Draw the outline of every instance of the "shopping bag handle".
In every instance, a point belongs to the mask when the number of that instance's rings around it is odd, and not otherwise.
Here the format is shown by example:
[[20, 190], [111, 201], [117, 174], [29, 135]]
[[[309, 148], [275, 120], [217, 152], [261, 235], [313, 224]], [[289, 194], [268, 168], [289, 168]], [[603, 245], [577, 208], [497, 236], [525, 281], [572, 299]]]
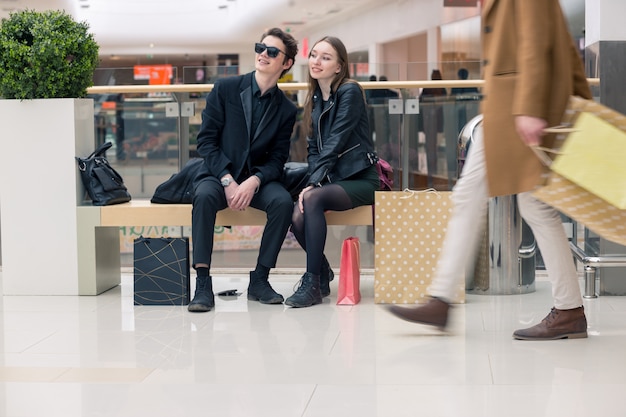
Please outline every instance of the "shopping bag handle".
[[563, 125], [557, 125], [559, 126], [555, 126], [542, 129], [546, 133], [571, 133], [579, 131], [579, 129], [577, 129]]
[[402, 191], [406, 194], [400, 197], [401, 199], [405, 199], [410, 198], [417, 194], [423, 194], [421, 193], [429, 194], [433, 194], [437, 196], [438, 198], [442, 198], [439, 192], [434, 188], [429, 188], [422, 190], [412, 190], [408, 188], [406, 188]]
[[[547, 154], [561, 155], [561, 152], [558, 151], [551, 148], [547, 148], [543, 146], [537, 146], [531, 146], [530, 148], [544, 165], [548, 167], [552, 164], [552, 159]], [[543, 129], [544, 133], [572, 133], [577, 132], [581, 129], [576, 129], [572, 127], [563, 125], [559, 125], [557, 126], [547, 127]]]
[[[540, 146], [531, 146], [531, 149], [535, 154], [541, 161], [545, 166], [550, 167], [552, 163], [552, 159], [546, 154], [550, 153], [556, 155], [562, 154], [560, 151], [545, 147]], [[563, 125], [558, 125], [552, 127], [544, 128], [543, 131], [545, 133], [571, 133], [579, 131], [579, 129], [577, 129]]]
[[535, 146], [530, 146], [530, 148], [540, 160], [546, 167], [550, 167], [553, 161], [547, 154], [550, 153], [557, 155], [562, 154], [561, 152], [553, 149], [537, 145]]

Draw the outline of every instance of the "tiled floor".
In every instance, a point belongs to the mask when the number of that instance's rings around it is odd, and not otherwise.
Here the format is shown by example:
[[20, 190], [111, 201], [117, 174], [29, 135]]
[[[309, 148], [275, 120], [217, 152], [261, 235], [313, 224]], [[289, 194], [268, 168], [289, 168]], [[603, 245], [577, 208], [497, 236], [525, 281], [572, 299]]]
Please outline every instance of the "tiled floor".
[[[184, 307], [133, 307], [131, 275], [124, 275], [122, 285], [97, 297], [3, 296], [0, 301], [0, 416], [16, 417], [237, 416], [307, 417], [462, 416], [559, 416], [626, 416], [626, 405], [620, 401], [626, 392], [626, 297], [602, 297], [584, 301], [590, 328], [589, 339], [542, 342], [513, 341], [511, 334], [515, 328], [528, 326], [546, 315], [551, 305], [550, 284], [538, 275], [535, 293], [510, 296], [468, 295], [466, 304], [456, 306], [449, 335], [398, 320], [388, 314], [384, 306], [373, 304], [373, 277], [362, 277], [363, 300], [356, 306], [335, 306], [336, 280], [332, 285], [333, 293], [323, 304], [301, 310], [246, 301], [247, 277], [226, 275], [215, 278], [215, 290], [236, 288], [245, 293], [237, 298], [218, 298], [215, 312], [191, 315]], [[296, 277], [279, 276], [273, 280], [276, 289], [290, 296]]]

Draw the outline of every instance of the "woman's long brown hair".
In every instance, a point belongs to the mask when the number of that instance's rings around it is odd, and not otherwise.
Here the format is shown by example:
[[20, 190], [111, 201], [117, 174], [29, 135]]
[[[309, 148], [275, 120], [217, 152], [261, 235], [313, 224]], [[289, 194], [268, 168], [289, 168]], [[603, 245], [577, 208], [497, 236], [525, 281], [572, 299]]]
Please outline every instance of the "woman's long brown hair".
[[[338, 59], [341, 69], [336, 75], [331, 84], [331, 95], [343, 84], [347, 82], [356, 82], [350, 78], [349, 69], [348, 54], [344, 44], [339, 38], [331, 36], [326, 36], [315, 42], [311, 50], [321, 42], [325, 42], [331, 45], [337, 53]], [[308, 90], [304, 105], [303, 124], [309, 137], [312, 137], [312, 121], [311, 117], [313, 105], [313, 96], [319, 85], [318, 81], [311, 77], [309, 72], [308, 81]], [[361, 87], [364, 99], [366, 98], [364, 92]], [[308, 53], [310, 58], [311, 52]]]

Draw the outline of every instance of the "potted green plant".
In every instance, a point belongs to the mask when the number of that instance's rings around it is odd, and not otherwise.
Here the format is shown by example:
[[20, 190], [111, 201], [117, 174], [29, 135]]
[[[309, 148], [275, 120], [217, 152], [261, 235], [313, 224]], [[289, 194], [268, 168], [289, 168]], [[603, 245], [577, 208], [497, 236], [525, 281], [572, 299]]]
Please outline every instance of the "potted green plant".
[[[104, 273], [108, 281], [119, 281], [119, 267], [116, 275], [109, 271], [78, 270], [78, 259], [92, 256], [85, 248], [78, 245], [78, 235], [89, 229], [84, 226], [96, 213], [81, 210], [84, 192], [74, 157], [90, 155], [94, 148], [94, 103], [92, 98], [84, 98], [93, 82], [93, 74], [98, 62], [98, 46], [85, 23], [79, 23], [63, 11], [26, 11], [14, 12], [0, 23], [0, 162], [0, 221], [2, 229], [2, 243], [3, 293], [18, 295], [63, 295], [96, 294], [101, 286], [97, 280]], [[22, 279], [25, 264], [41, 272]], [[45, 237], [45, 244], [35, 244], [32, 238]]]
[[72, 17], [63, 11], [53, 10], [40, 12], [32, 10], [11, 13], [9, 18], [1, 20], [0, 33], [0, 97], [7, 99], [70, 98], [86, 97], [86, 89], [93, 84], [93, 74], [98, 64], [98, 45], [88, 30], [88, 23], [75, 21]]

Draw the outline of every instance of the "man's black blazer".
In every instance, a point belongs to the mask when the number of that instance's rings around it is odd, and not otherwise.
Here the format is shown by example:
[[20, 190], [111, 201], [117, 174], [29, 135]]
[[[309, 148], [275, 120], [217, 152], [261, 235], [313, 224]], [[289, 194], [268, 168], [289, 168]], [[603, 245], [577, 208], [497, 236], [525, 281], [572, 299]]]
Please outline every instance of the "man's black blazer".
[[229, 173], [239, 182], [245, 180], [249, 174], [259, 176], [262, 184], [280, 179], [284, 165], [289, 156], [290, 140], [295, 122], [297, 109], [294, 103], [287, 98], [283, 92], [279, 90], [274, 94], [266, 112], [256, 129], [254, 137], [250, 138], [252, 115], [252, 79], [254, 72], [248, 74], [217, 80], [206, 100], [206, 106], [202, 114], [202, 124], [197, 137], [197, 152], [204, 160], [204, 165], [198, 174], [197, 180], [210, 175], [219, 178]]

